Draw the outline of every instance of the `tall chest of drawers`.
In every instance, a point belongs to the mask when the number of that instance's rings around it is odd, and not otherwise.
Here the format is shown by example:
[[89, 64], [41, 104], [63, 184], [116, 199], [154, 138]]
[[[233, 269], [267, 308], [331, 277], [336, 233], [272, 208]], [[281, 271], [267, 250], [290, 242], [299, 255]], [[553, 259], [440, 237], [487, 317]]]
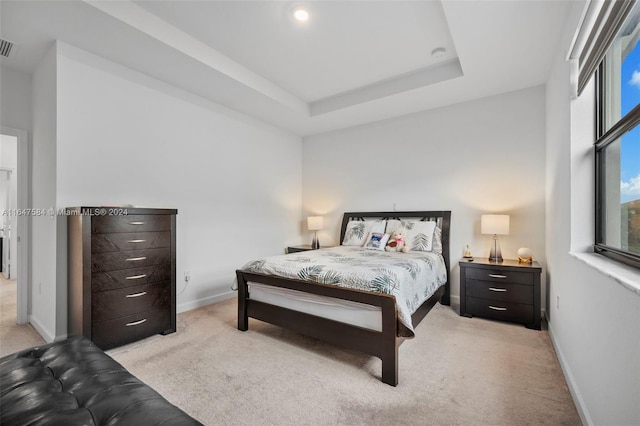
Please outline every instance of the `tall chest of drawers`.
[[104, 350], [132, 342], [158, 333], [168, 334], [176, 331], [176, 209], [163, 209], [98, 207], [76, 207], [67, 209], [68, 219], [68, 335], [84, 335]]
[[459, 264], [460, 268], [460, 315], [469, 317], [474, 316], [506, 321], [522, 323], [528, 328], [541, 330], [541, 314], [540, 283], [541, 267], [536, 261], [531, 264], [520, 263], [516, 260], [505, 260], [499, 263], [493, 262], [485, 258], [477, 258], [472, 261], [461, 260]]

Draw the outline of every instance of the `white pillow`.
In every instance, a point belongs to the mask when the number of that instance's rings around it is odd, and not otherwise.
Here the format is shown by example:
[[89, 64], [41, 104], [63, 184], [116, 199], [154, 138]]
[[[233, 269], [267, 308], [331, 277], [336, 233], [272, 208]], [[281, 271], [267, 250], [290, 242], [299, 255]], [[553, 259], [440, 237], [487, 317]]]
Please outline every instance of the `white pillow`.
[[407, 233], [407, 243], [411, 251], [431, 251], [433, 246], [433, 239], [436, 222], [430, 221], [415, 221], [413, 226]]
[[364, 247], [366, 249], [375, 250], [379, 250], [384, 251], [387, 243], [389, 239], [389, 234], [383, 233], [374, 232], [370, 232]]
[[440, 252], [442, 251], [441, 240], [441, 231], [439, 235], [438, 243], [434, 246], [434, 237], [436, 226], [436, 221], [403, 220], [392, 219], [387, 221], [386, 232], [390, 234], [398, 228], [403, 226], [406, 230], [405, 243], [411, 251], [431, 251], [435, 249]]
[[434, 235], [432, 247], [432, 251], [438, 253], [442, 253], [443, 248], [442, 245], [442, 231], [440, 227], [436, 226], [434, 231]]
[[388, 219], [386, 224], [386, 228], [385, 232], [389, 234], [391, 234], [398, 228], [402, 226], [403, 226], [403, 222], [408, 222], [395, 219]]
[[363, 246], [370, 232], [385, 233], [386, 222], [385, 220], [365, 221], [353, 221], [348, 222], [342, 245], [347, 246]]

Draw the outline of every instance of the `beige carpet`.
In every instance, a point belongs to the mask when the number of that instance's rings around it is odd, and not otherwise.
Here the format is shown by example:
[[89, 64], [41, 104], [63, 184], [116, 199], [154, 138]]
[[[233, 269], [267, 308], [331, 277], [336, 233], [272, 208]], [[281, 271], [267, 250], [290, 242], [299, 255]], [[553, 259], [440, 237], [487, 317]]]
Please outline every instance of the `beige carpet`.
[[0, 356], [2, 356], [37, 345], [43, 344], [44, 340], [33, 328], [30, 324], [20, 325], [16, 324], [17, 289], [15, 280], [7, 280], [0, 276]]
[[380, 382], [381, 362], [376, 358], [340, 349], [252, 319], [248, 332], [236, 330], [236, 300], [230, 300], [178, 315], [178, 332], [167, 336], [156, 336], [107, 352], [134, 374], [157, 390], [168, 399], [207, 425], [313, 425], [336, 424], [393, 425], [576, 425], [580, 422], [547, 332], [529, 330], [519, 325], [459, 317], [452, 309], [438, 304], [417, 329], [417, 337], [400, 346], [400, 384], [395, 388]]

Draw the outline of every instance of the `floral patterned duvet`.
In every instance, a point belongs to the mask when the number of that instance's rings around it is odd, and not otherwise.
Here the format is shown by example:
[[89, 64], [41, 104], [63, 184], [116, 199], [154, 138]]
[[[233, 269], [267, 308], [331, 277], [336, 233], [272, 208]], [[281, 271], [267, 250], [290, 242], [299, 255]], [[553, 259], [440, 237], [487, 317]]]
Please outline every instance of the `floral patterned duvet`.
[[337, 286], [384, 293], [395, 296], [400, 324], [399, 336], [414, 337], [411, 316], [421, 304], [446, 282], [447, 273], [443, 257], [438, 253], [418, 251], [411, 251], [407, 253], [370, 250], [352, 246], [341, 246], [284, 255], [273, 256], [249, 262], [241, 269], [248, 272], [279, 276]]

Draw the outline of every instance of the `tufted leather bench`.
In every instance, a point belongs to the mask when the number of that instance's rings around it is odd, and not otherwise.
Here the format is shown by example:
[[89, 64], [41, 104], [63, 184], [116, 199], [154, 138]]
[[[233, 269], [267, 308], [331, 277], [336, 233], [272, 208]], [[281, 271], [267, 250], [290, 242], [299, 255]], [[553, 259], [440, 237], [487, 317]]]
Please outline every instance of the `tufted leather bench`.
[[75, 337], [66, 340], [28, 349], [0, 358], [0, 424], [5, 425], [187, 425], [202, 425], [200, 423], [166, 400], [161, 395], [132, 375], [122, 366], [84, 337]]

